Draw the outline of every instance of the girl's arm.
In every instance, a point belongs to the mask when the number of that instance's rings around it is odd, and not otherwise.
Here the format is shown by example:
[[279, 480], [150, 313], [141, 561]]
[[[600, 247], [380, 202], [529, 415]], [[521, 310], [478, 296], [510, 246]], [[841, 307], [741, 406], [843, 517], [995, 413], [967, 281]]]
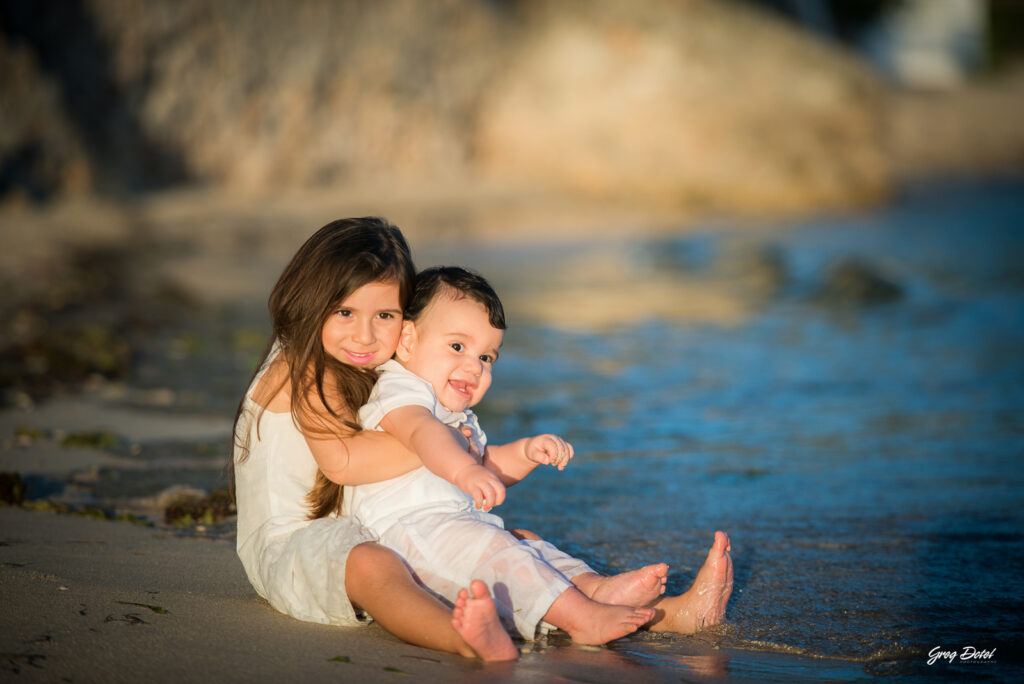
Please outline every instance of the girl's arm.
[[320, 469], [330, 481], [345, 485], [356, 485], [377, 482], [397, 477], [420, 467], [422, 463], [416, 454], [403, 446], [397, 439], [387, 433], [372, 431], [360, 431], [343, 438], [332, 435], [320, 437], [305, 436], [306, 441]]
[[503, 445], [490, 446], [485, 450], [484, 466], [496, 473], [505, 485], [509, 486], [518, 482], [524, 478], [538, 465], [553, 465], [562, 471], [575, 454], [572, 445], [560, 437], [550, 434], [543, 434], [527, 438]]
[[[386, 432], [372, 431], [352, 432], [340, 423], [334, 426], [339, 433], [349, 435], [340, 438], [330, 433], [321, 437], [305, 436], [306, 441], [320, 469], [330, 481], [343, 485], [357, 485], [378, 482], [400, 476], [424, 465], [419, 456], [404, 446], [397, 438]], [[469, 442], [460, 432], [446, 427], [452, 440], [465, 455], [475, 462], [467, 451]], [[468, 445], [461, 447], [460, 442]]]
[[433, 473], [454, 484], [472, 497], [477, 507], [486, 510], [504, 502], [506, 488], [495, 474], [482, 466], [460, 446], [451, 430], [435, 418], [427, 408], [415, 404], [391, 410], [381, 421], [380, 426], [389, 434], [393, 435], [406, 448], [418, 455], [423, 464]]
[[[404, 447], [395, 439], [385, 433], [370, 431], [354, 431], [340, 420], [332, 416], [314, 388], [309, 387], [307, 396], [309, 404], [315, 411], [324, 431], [310, 434], [303, 430], [304, 437], [319, 468], [330, 481], [344, 485], [356, 485], [377, 482], [400, 476], [422, 465], [417, 455]], [[267, 405], [269, 409], [280, 412], [292, 409], [292, 393], [284, 361], [277, 360], [264, 377], [277, 384], [276, 396]], [[333, 389], [333, 383], [325, 382], [324, 390], [332, 406], [343, 407], [345, 402]]]

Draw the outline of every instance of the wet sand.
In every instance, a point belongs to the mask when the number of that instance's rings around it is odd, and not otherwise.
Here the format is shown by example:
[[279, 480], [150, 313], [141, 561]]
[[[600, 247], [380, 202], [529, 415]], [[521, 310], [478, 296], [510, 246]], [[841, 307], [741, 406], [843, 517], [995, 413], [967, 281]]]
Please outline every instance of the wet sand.
[[116, 682], [123, 681], [284, 681], [299, 676], [304, 681], [358, 681], [485, 682], [581, 681], [594, 682], [740, 681], [783, 676], [790, 681], [855, 680], [863, 676], [860, 664], [717, 648], [711, 640], [698, 637], [622, 641], [600, 648], [538, 642], [515, 663], [489, 664], [404, 644], [377, 626], [342, 628], [301, 622], [276, 612], [252, 591], [230, 541], [179, 537], [169, 530], [2, 507], [0, 517], [0, 670], [20, 681]]
[[279, 614], [253, 593], [230, 541], [181, 538], [168, 531], [129, 524], [0, 508], [0, 599], [3, 603], [0, 669], [27, 681], [284, 681], [297, 675], [308, 681], [374, 681], [412, 675], [416, 681], [535, 681], [538, 676], [600, 682], [677, 680], [678, 674], [633, 664], [611, 649], [566, 647], [525, 655], [515, 664], [490, 665], [401, 643], [376, 626], [343, 628], [304, 623]]

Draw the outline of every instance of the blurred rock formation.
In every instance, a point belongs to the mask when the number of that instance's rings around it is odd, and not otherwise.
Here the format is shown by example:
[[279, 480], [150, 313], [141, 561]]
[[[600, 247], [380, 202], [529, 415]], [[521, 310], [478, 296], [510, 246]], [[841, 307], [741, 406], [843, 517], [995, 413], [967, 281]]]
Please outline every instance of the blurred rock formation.
[[789, 211], [869, 204], [886, 195], [893, 184], [887, 90], [855, 55], [747, 4], [708, 0], [563, 0], [390, 0], [386, 2], [329, 2], [325, 0], [152, 0], [55, 0], [44, 3], [0, 1], [0, 197], [46, 198], [95, 192], [131, 192], [186, 184], [253, 193], [377, 184], [471, 189], [479, 184], [707, 211]]

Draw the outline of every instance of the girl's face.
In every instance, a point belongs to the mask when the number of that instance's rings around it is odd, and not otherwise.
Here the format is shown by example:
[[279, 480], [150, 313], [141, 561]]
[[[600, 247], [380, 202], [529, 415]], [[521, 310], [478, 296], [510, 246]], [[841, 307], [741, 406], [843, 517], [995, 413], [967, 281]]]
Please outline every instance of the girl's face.
[[341, 363], [357, 367], [374, 368], [392, 357], [396, 349], [402, 328], [402, 312], [399, 302], [399, 286], [393, 282], [373, 282], [362, 286], [347, 297], [336, 311], [330, 314], [322, 328], [321, 338], [325, 352]]

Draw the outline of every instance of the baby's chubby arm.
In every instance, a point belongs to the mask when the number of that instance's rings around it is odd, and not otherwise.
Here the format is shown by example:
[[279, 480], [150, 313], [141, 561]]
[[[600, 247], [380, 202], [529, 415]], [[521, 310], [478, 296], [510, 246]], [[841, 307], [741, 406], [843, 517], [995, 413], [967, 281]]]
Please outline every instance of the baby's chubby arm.
[[505, 485], [515, 484], [524, 478], [538, 465], [552, 465], [562, 471], [575, 454], [572, 445], [557, 435], [549, 434], [542, 434], [536, 436], [520, 439], [508, 444], [488, 447], [485, 452], [484, 465], [497, 474]]
[[472, 497], [477, 507], [485, 511], [504, 502], [505, 496], [505, 487], [495, 473], [482, 466], [459, 445], [451, 430], [441, 422], [424, 406], [408, 405], [391, 410], [380, 422], [380, 426], [389, 434], [393, 435], [407, 448], [419, 455], [421, 461], [431, 472], [454, 484]]

